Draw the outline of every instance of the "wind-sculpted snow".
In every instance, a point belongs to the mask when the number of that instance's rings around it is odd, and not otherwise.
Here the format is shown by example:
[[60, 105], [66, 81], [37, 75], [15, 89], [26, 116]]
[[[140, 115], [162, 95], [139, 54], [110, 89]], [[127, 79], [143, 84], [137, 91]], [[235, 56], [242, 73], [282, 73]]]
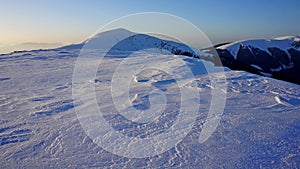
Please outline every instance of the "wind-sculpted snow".
[[[199, 144], [199, 136], [206, 121], [211, 97], [212, 85], [207, 74], [198, 67], [204, 64], [213, 67], [210, 63], [187, 57], [170, 55], [164, 58], [169, 61], [173, 70], [181, 70], [180, 63], [174, 62], [177, 58], [191, 68], [196, 77], [193, 81], [185, 80], [185, 87], [200, 94], [200, 101], [191, 98], [188, 102], [195, 102], [199, 107], [196, 119], [189, 133], [171, 149], [161, 154], [144, 158], [129, 158], [115, 155], [106, 151], [93, 142], [86, 134], [78, 120], [72, 102], [72, 76], [78, 50], [61, 49], [63, 50], [31, 51], [2, 55], [0, 59], [0, 119], [0, 168], [158, 168], [299, 168], [300, 124], [299, 110], [300, 106], [300, 86], [244, 72], [230, 71], [225, 73], [227, 86], [226, 94], [227, 98], [226, 106], [219, 125], [213, 135], [204, 143]], [[177, 116], [176, 112], [162, 113], [159, 122], [148, 125], [135, 125], [139, 122], [131, 123], [115, 113], [108, 102], [105, 87], [110, 82], [106, 72], [120, 58], [114, 57], [107, 57], [105, 61], [106, 68], [98, 72], [96, 78], [86, 81], [87, 86], [91, 84], [95, 85], [96, 95], [100, 100], [99, 105], [105, 112], [105, 118], [117, 131], [131, 136], [146, 137], [160, 133], [172, 125]], [[167, 107], [168, 110], [176, 109], [176, 105], [172, 105], [178, 98], [172, 97], [178, 88], [173, 79], [163, 71], [151, 70], [141, 72], [132, 78], [130, 97], [134, 109], [141, 110], [147, 110], [151, 101], [164, 98], [159, 96], [162, 91], [167, 92], [167, 97], [172, 99]], [[152, 93], [146, 92], [153, 87], [160, 88]], [[218, 70], [213, 75], [218, 76]], [[92, 59], [87, 65], [92, 64]], [[82, 106], [90, 104], [86, 102]], [[137, 130], [139, 126], [141, 130]]]

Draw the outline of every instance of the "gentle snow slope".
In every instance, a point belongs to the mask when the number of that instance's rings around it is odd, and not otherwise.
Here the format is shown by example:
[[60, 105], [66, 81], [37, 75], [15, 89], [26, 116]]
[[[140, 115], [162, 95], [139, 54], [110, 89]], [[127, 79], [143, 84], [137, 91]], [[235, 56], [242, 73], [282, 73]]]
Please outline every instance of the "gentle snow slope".
[[[0, 56], [0, 156], [0, 168], [129, 168], [233, 168], [295, 168], [299, 167], [300, 123], [299, 109], [300, 105], [300, 86], [243, 72], [226, 71], [226, 77], [228, 90], [224, 91], [227, 95], [226, 106], [219, 125], [215, 133], [205, 143], [200, 144], [198, 139], [207, 115], [212, 87], [208, 77], [203, 70], [203, 63], [212, 68], [212, 64], [201, 62], [191, 58], [169, 55], [169, 60], [165, 57], [166, 61], [172, 61], [172, 70], [179, 70], [183, 68], [171, 58], [179, 59], [181, 63], [186, 62], [188, 67], [195, 73], [196, 79], [185, 79], [186, 85], [191, 90], [199, 93], [201, 97], [200, 101], [193, 100], [199, 107], [196, 120], [190, 133], [179, 143], [173, 148], [160, 155], [141, 159], [127, 158], [112, 154], [93, 143], [83, 130], [76, 116], [72, 99], [72, 76], [78, 50], [61, 49], [57, 50], [23, 52]], [[144, 109], [148, 108], [147, 94], [143, 86], [156, 87], [162, 84], [173, 85], [173, 81], [166, 81], [169, 77], [162, 72], [148, 71], [140, 72], [132, 78], [132, 89], [130, 97], [135, 108]], [[95, 85], [96, 95], [101, 101], [100, 106], [108, 112], [107, 116], [111, 115], [111, 104], [106, 102], [106, 88], [110, 82], [109, 75], [112, 71], [110, 66], [121, 62], [119, 57], [106, 57], [105, 64], [97, 74], [96, 78], [86, 81], [87, 86], [91, 83]], [[133, 128], [113, 118], [108, 120], [117, 130], [134, 135]], [[162, 122], [164, 127], [170, 127], [171, 123], [177, 117], [172, 114], [167, 114]], [[169, 92], [171, 101], [177, 101], [172, 95], [177, 87], [176, 86], [165, 89]], [[146, 134], [155, 134], [162, 129], [154, 126], [154, 130], [146, 130]], [[98, 60], [90, 60], [87, 66]], [[215, 77], [219, 74], [216, 70]]]

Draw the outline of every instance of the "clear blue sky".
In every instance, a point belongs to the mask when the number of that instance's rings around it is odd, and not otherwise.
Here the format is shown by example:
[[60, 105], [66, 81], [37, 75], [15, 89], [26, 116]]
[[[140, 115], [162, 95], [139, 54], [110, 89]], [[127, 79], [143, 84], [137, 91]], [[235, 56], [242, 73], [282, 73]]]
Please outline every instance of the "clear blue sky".
[[300, 35], [300, 0], [204, 0], [194, 0], [177, 1], [171, 0], [103, 0], [99, 1], [57, 0], [2, 0], [0, 3], [0, 14], [1, 18], [0, 35], [0, 44], [6, 44], [30, 42], [65, 43], [74, 43], [81, 42], [92, 34], [105, 24], [114, 19], [130, 14], [140, 12], [161, 12], [173, 14], [187, 19], [198, 27], [215, 43], [242, 39], [257, 38], [272, 38], [287, 35]]

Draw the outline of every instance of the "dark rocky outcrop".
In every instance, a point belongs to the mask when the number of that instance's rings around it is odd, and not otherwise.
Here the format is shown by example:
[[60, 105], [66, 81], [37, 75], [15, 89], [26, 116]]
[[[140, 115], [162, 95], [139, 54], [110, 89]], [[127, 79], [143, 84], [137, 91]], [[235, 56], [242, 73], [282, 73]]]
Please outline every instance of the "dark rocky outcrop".
[[261, 75], [265, 76], [269, 76], [278, 79], [291, 82], [293, 83], [300, 84], [300, 75], [297, 73], [300, 73], [300, 52], [299, 50], [300, 44], [299, 40], [289, 44], [291, 44], [289, 49], [282, 49], [278, 47], [271, 46], [266, 48], [268, 50], [263, 50], [260, 48], [255, 46], [255, 40], [253, 45], [244, 45], [242, 41], [238, 44], [239, 46], [237, 51], [236, 56], [233, 56], [230, 50], [222, 48], [216, 48], [217, 52], [223, 65], [224, 66], [228, 67], [233, 70], [242, 70]]

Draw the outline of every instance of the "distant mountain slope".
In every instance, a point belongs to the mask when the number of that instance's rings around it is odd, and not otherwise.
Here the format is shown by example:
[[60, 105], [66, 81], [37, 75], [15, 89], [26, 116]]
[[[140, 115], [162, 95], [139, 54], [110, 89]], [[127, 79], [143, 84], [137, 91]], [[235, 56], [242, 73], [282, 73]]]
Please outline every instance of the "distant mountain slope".
[[[97, 34], [91, 38], [79, 44], [74, 44], [58, 48], [55, 50], [78, 50], [78, 55], [81, 48], [89, 48], [102, 49], [100, 48], [110, 49], [109, 52], [122, 51], [120, 52], [129, 51], [133, 52], [135, 51], [152, 49], [159, 53], [166, 54], [182, 55], [202, 59], [213, 62], [217, 66], [223, 66], [228, 67], [233, 70], [244, 70], [253, 73], [278, 79], [300, 84], [300, 78], [297, 74], [300, 70], [300, 38], [297, 36], [290, 36], [282, 37], [271, 40], [265, 40], [261, 39], [257, 40], [245, 40], [220, 44], [205, 50], [200, 51], [182, 43], [158, 38], [150, 35], [134, 33], [125, 29], [116, 29]], [[86, 46], [86, 41], [89, 41], [88, 46]]]
[[[79, 55], [81, 49], [87, 48], [94, 49], [108, 49], [108, 52], [132, 52], [142, 50], [151, 50], [163, 54], [167, 54], [182, 55], [191, 57], [196, 58], [209, 58], [213, 56], [213, 55], [199, 50], [182, 43], [168, 40], [161, 39], [156, 37], [145, 34], [141, 34], [132, 32], [125, 29], [116, 29], [108, 31], [102, 32], [95, 35], [81, 43], [68, 45], [53, 49], [44, 49], [32, 50], [36, 52], [43, 51], [63, 51], [76, 50], [76, 54]], [[25, 50], [23, 51], [17, 51], [6, 54], [1, 55], [12, 55], [16, 53], [29, 52]]]
[[[94, 48], [98, 49], [103, 48], [110, 49], [110, 52], [117, 51], [136, 51], [148, 49], [153, 49], [160, 53], [169, 53], [177, 55], [182, 55], [207, 60], [213, 62], [215, 65], [228, 67], [233, 70], [244, 70], [253, 73], [278, 79], [300, 84], [300, 76], [298, 76], [296, 72], [300, 72], [300, 38], [297, 36], [290, 36], [282, 37], [271, 40], [265, 40], [261, 39], [257, 40], [245, 40], [220, 44], [207, 50], [200, 51], [182, 43], [158, 38], [150, 35], [136, 33], [123, 29], [116, 29], [97, 34], [87, 41], [89, 41], [89, 48]], [[84, 43], [72, 45], [59, 48], [57, 49], [80, 49], [84, 47]], [[106, 46], [109, 44], [114, 44], [114, 46]], [[216, 56], [219, 55], [220, 59]]]
[[212, 56], [209, 54], [193, 48], [185, 44], [173, 41], [161, 39], [156, 37], [145, 34], [136, 33], [129, 31], [125, 29], [115, 29], [108, 31], [99, 33], [87, 40], [88, 41], [87, 45], [84, 44], [86, 41], [84, 43], [71, 45], [59, 48], [60, 49], [76, 49], [84, 47], [84, 48], [107, 49], [111, 52], [114, 51], [133, 51], [146, 50], [151, 49], [163, 54], [164, 53], [179, 55], [183, 55], [197, 58], [201, 56], [206, 57]]
[[300, 72], [300, 38], [297, 36], [285, 36], [287, 37], [282, 37], [271, 40], [251, 40], [239, 41], [227, 44], [217, 47], [217, 51], [222, 61], [223, 65], [228, 67], [234, 70], [245, 70], [249, 72], [271, 77], [278, 79], [289, 81], [295, 83], [300, 84], [300, 76], [296, 73]]

